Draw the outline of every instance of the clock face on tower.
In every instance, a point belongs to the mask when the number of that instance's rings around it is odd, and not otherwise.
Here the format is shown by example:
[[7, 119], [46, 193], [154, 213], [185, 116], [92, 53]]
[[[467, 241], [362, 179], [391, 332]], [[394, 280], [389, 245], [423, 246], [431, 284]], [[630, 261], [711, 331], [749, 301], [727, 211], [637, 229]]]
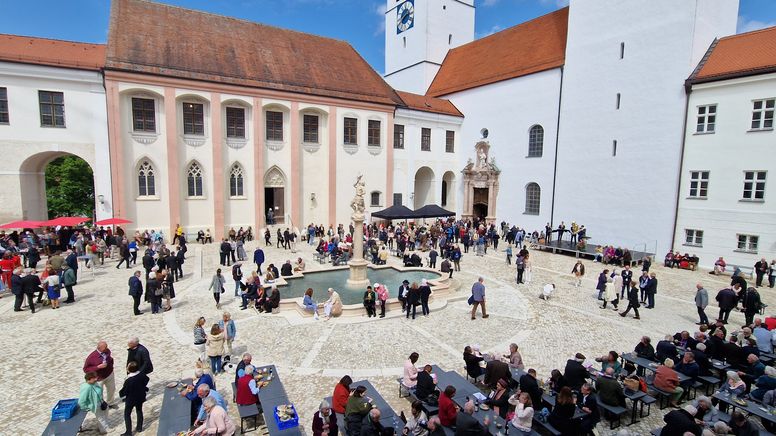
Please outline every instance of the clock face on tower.
[[413, 27], [414, 23], [414, 0], [405, 0], [397, 9], [397, 35]]

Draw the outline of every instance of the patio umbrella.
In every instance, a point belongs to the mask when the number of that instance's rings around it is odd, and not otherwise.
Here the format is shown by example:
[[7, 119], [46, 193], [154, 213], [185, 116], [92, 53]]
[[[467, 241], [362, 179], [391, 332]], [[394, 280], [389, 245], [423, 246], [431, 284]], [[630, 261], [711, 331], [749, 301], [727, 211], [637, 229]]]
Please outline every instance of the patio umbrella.
[[415, 215], [419, 218], [429, 218], [440, 217], [455, 216], [457, 213], [450, 211], [446, 210], [434, 204], [429, 204], [431, 205], [426, 205], [414, 211]]
[[60, 217], [41, 223], [48, 226], [75, 226], [84, 222], [92, 220], [91, 218], [85, 217]]
[[386, 220], [403, 219], [415, 218], [416, 216], [414, 212], [410, 209], [402, 205], [394, 205], [387, 208], [377, 212], [372, 213], [371, 216], [375, 218], [386, 219]]
[[40, 227], [44, 223], [40, 221], [20, 220], [19, 221], [15, 221], [0, 225], [0, 229], [13, 229], [36, 228]]
[[100, 221], [95, 222], [96, 225], [114, 225], [132, 223], [132, 221], [127, 219], [119, 218], [114, 217], [114, 218], [105, 219]]

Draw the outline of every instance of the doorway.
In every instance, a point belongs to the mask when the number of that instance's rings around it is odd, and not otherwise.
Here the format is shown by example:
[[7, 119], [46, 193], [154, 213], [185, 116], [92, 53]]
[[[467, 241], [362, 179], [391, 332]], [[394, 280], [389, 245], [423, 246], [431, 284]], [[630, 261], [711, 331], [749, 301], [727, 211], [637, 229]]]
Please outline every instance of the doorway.
[[267, 207], [267, 211], [265, 212], [267, 215], [267, 222], [269, 225], [274, 224], [284, 224], [285, 209], [284, 208], [284, 188], [268, 187], [265, 190], [265, 203]]

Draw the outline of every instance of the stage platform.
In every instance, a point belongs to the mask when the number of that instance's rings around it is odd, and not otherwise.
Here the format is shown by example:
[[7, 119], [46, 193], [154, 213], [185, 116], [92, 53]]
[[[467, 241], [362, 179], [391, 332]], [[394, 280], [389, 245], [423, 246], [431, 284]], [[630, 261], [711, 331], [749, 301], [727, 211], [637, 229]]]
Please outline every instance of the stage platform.
[[[531, 244], [533, 248], [554, 253], [573, 255], [578, 258], [585, 258], [594, 259], [596, 254], [595, 251], [597, 245], [604, 247], [609, 244], [596, 244], [588, 240], [584, 250], [578, 250], [575, 243], [573, 246], [569, 240], [562, 240], [559, 246], [556, 240], [552, 240], [550, 244], [543, 244], [535, 243]], [[633, 250], [629, 248], [632, 257], [631, 266], [639, 265], [644, 257], [651, 257], [654, 264], [655, 258], [655, 253]]]

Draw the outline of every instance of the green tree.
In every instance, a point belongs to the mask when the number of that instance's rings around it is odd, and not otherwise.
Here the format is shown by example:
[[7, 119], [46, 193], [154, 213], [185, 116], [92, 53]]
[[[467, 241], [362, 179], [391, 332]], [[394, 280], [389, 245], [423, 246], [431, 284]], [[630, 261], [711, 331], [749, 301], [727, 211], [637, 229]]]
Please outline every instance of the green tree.
[[48, 218], [54, 218], [60, 216], [83, 216], [92, 217], [94, 210], [94, 192], [93, 171], [86, 161], [76, 156], [69, 155], [56, 158], [45, 169], [46, 193], [46, 198], [48, 206]]

